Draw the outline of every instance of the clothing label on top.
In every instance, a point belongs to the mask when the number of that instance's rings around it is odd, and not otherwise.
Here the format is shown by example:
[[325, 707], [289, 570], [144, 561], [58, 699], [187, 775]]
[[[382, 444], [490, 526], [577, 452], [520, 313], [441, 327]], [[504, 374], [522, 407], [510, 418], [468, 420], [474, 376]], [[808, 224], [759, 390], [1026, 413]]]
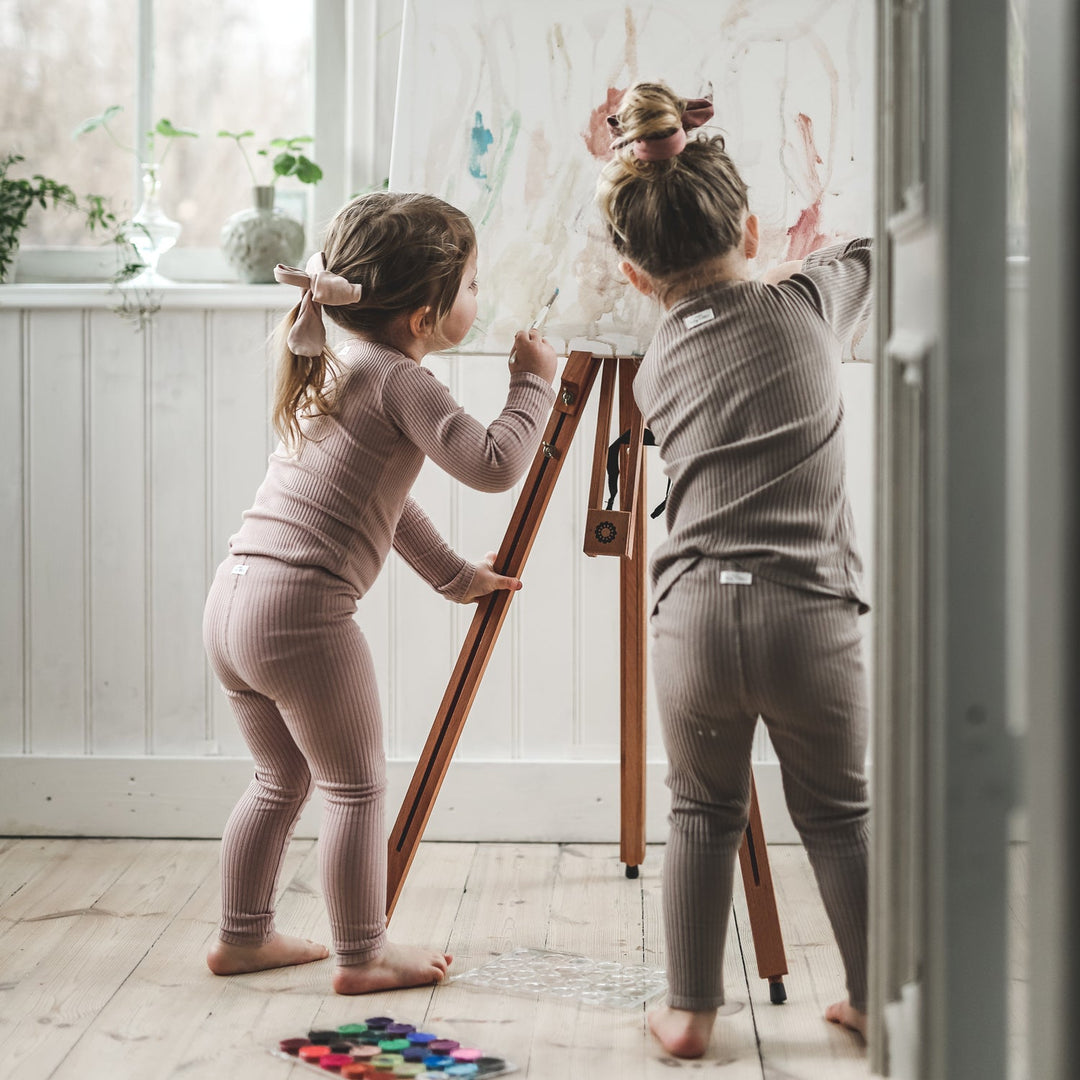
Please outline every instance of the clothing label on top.
[[752, 574], [748, 572], [727, 570], [721, 570], [720, 580], [722, 584], [744, 585], [748, 585], [752, 584]]
[[688, 330], [716, 318], [713, 309], [709, 308], [684, 317], [683, 321]]
[[234, 567], [231, 572], [234, 575], [245, 575], [248, 571], [249, 567], [245, 564], [241, 564]]

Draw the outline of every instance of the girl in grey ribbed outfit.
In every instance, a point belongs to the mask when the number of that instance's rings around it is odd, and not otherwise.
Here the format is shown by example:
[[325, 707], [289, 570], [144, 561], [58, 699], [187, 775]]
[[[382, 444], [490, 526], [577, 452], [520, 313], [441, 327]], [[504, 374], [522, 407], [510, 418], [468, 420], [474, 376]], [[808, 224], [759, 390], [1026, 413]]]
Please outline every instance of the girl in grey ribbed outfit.
[[757, 250], [758, 222], [749, 212], [745, 187], [718, 138], [687, 140], [685, 132], [713, 115], [710, 102], [682, 100], [661, 84], [640, 84], [627, 92], [612, 120], [614, 156], [602, 175], [597, 195], [628, 278], [640, 291], [657, 296], [665, 311], [633, 385], [635, 396], [656, 438], [671, 484], [666, 511], [669, 536], [651, 561], [653, 660], [673, 798], [663, 883], [669, 993], [667, 1006], [650, 1014], [651, 1029], [670, 1052], [691, 1058], [704, 1053], [723, 992], [722, 967], [736, 856], [748, 818], [752, 735], [759, 715], [767, 726], [780, 763], [787, 803], [812, 865], [843, 958], [849, 999], [829, 1007], [827, 1018], [866, 1033], [868, 795], [865, 771], [867, 701], [858, 616], [866, 611], [845, 481], [839, 369], [843, 345], [866, 312], [870, 291], [870, 242], [858, 240], [821, 251], [754, 281], [747, 265]]
[[[375, 193], [353, 200], [331, 223], [323, 249], [301, 270], [279, 266], [277, 280], [301, 286], [304, 297], [282, 325], [288, 334], [278, 375], [274, 419], [283, 439], [209, 592], [204, 621], [205, 646], [255, 760], [255, 776], [226, 825], [222, 849], [222, 922], [207, 962], [216, 974], [229, 974], [322, 959], [327, 949], [274, 931], [274, 899], [281, 858], [313, 785], [324, 793], [325, 814], [320, 834], [321, 878], [337, 955], [334, 989], [348, 994], [440, 981], [451, 959], [440, 952], [389, 944], [385, 932], [385, 767], [379, 698], [367, 641], [354, 619], [357, 599], [369, 589], [392, 547], [439, 592], [463, 603], [500, 588], [519, 588], [521, 582], [495, 574], [489, 562], [471, 564], [450, 549], [409, 493], [426, 455], [465, 484], [486, 491], [506, 490], [525, 473], [553, 398], [554, 352], [536, 331], [518, 334], [506, 406], [487, 428], [469, 416], [420, 362], [427, 353], [461, 342], [476, 316], [476, 238], [465, 214], [430, 196]], [[327, 349], [320, 308], [350, 336], [339, 358]]]

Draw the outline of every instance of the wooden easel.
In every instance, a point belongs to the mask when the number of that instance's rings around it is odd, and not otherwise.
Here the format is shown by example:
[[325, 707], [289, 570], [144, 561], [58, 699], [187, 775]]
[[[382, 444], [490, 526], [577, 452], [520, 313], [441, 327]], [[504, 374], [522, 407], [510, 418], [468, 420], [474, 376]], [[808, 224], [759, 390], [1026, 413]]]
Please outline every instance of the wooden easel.
[[[642, 466], [644, 419], [633, 401], [632, 382], [638, 361], [634, 358], [599, 357], [580, 351], [570, 353], [547, 426], [496, 558], [495, 569], [502, 574], [520, 577], [599, 369], [603, 369], [584, 552], [620, 556], [621, 857], [628, 877], [635, 878], [645, 855], [645, 679], [646, 665], [645, 486]], [[387, 919], [391, 917], [514, 594], [504, 590], [488, 594], [479, 603], [389, 839], [387, 871]], [[787, 999], [782, 979], [787, 968], [756, 793], [751, 777], [751, 809], [740, 858], [759, 975], [770, 982], [770, 999], [777, 1004]], [[604, 510], [602, 496], [616, 377], [618, 381], [619, 431], [630, 431], [629, 443], [620, 465], [620, 509]]]

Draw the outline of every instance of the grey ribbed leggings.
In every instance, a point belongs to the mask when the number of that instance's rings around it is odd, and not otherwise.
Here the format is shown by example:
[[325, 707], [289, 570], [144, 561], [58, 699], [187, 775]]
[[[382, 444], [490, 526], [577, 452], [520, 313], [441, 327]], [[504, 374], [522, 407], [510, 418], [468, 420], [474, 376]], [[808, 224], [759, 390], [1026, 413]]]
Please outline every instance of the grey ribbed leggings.
[[273, 934], [276, 885], [284, 852], [314, 783], [323, 792], [325, 809], [319, 842], [322, 885], [340, 965], [360, 964], [378, 954], [385, 945], [386, 845], [384, 814], [385, 766], [379, 698], [369, 648], [354, 619], [356, 594], [344, 581], [325, 571], [256, 556], [229, 556], [219, 568], [208, 597], [204, 617], [204, 643], [212, 665], [225, 690], [255, 762], [254, 778], [224, 827], [221, 861], [222, 911], [220, 938], [230, 944], [260, 944]]
[[721, 572], [740, 568], [705, 558], [676, 581], [652, 614], [654, 675], [669, 766], [667, 782], [673, 796], [662, 884], [670, 1006], [703, 1011], [724, 1004], [722, 968], [737, 852], [748, 820], [752, 739], [758, 716], [765, 722], [779, 761], [787, 805], [807, 851], [844, 963], [850, 1004], [865, 1012], [867, 987], [867, 896], [869, 809], [865, 764], [867, 740], [867, 695], [856, 604], [841, 599], [789, 588], [754, 575], [751, 585], [721, 583]]

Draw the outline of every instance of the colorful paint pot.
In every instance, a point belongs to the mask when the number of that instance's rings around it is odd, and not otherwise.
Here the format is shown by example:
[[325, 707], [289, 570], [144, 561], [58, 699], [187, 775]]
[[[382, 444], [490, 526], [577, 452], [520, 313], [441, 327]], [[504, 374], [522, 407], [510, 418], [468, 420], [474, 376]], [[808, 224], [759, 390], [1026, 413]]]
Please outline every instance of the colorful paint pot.
[[361, 1044], [353, 1048], [352, 1054], [355, 1059], [362, 1061], [370, 1061], [374, 1058], [381, 1055], [382, 1052], [378, 1045], [371, 1045]]
[[352, 1057], [347, 1053], [331, 1053], [325, 1055], [319, 1059], [318, 1063], [321, 1068], [330, 1072], [339, 1072], [343, 1067], [353, 1063]]
[[423, 1047], [410, 1044], [407, 1048], [403, 1048], [400, 1052], [406, 1063], [422, 1063], [428, 1055], [428, 1051]]
[[430, 1055], [424, 1059], [425, 1067], [430, 1070], [442, 1070], [451, 1065], [456, 1064], [455, 1059], [446, 1055]]
[[340, 1036], [348, 1036], [361, 1035], [369, 1029], [365, 1023], [350, 1023], [341, 1025], [336, 1029]]
[[484, 1055], [481, 1050], [474, 1048], [459, 1047], [450, 1052], [450, 1056], [457, 1062], [475, 1062]]
[[470, 1062], [462, 1062], [449, 1067], [445, 1071], [445, 1075], [449, 1077], [470, 1077], [477, 1076], [479, 1071], [476, 1065]]
[[377, 1029], [384, 1029], [390, 1024], [394, 1023], [393, 1018], [389, 1017], [376, 1016], [368, 1018], [364, 1021], [368, 1028]]
[[415, 1045], [420, 1045], [427, 1046], [436, 1040], [437, 1036], [430, 1033], [413, 1030], [407, 1036], [408, 1040]]
[[311, 1043], [316, 1044], [327, 1044], [340, 1040], [340, 1034], [335, 1028], [328, 1030], [312, 1030], [308, 1032], [308, 1038]]
[[459, 1048], [460, 1043], [454, 1040], [446, 1039], [436, 1039], [428, 1044], [430, 1050], [436, 1054], [449, 1054], [454, 1050]]
[[298, 1054], [300, 1059], [306, 1061], [316, 1063], [324, 1056], [330, 1052], [329, 1046], [324, 1044], [310, 1044], [300, 1048]]
[[386, 1026], [385, 1030], [388, 1035], [402, 1036], [406, 1036], [415, 1030], [415, 1026], [405, 1023], [391, 1023]]
[[369, 1064], [355, 1061], [353, 1063], [343, 1067], [340, 1075], [346, 1080], [368, 1080], [374, 1070]]
[[421, 1075], [425, 1070], [423, 1064], [405, 1062], [400, 1065], [395, 1067], [394, 1072], [395, 1077], [412, 1079]]
[[395, 1038], [381, 1041], [379, 1045], [382, 1051], [389, 1053], [397, 1053], [410, 1047], [411, 1045], [407, 1039], [401, 1038]]
[[474, 1062], [481, 1076], [506, 1069], [506, 1060], [500, 1058], [488, 1056], [483, 1056]]
[[390, 1070], [392, 1071], [395, 1066], [404, 1062], [403, 1058], [400, 1054], [392, 1053], [380, 1053], [379, 1055], [371, 1059], [371, 1065], [377, 1069]]
[[295, 1037], [280, 1040], [279, 1045], [280, 1050], [293, 1056], [297, 1056], [300, 1049], [305, 1046], [310, 1045], [310, 1039]]

